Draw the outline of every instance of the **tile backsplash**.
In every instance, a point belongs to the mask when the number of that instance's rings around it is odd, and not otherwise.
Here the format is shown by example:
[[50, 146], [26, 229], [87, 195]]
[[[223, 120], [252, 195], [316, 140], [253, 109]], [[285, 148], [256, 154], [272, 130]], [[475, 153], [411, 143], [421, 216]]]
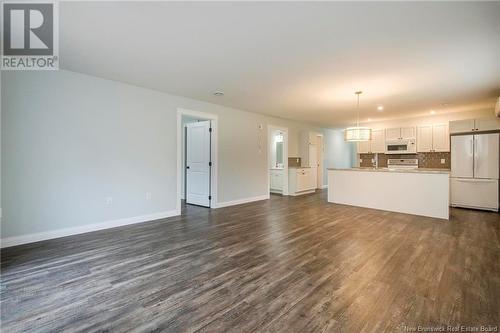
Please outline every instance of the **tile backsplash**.
[[[360, 162], [360, 167], [370, 167], [375, 166], [371, 159], [375, 160], [375, 155], [378, 155], [378, 167], [387, 167], [387, 159], [392, 158], [398, 159], [407, 158], [418, 158], [419, 162], [419, 168], [434, 168], [451, 169], [451, 152], [430, 152], [428, 153], [406, 154], [395, 154], [387, 155], [382, 153], [378, 154], [359, 154]], [[444, 164], [441, 163], [441, 160], [444, 160]]]
[[301, 158], [299, 157], [289, 157], [288, 160], [288, 166], [291, 167], [301, 167]]

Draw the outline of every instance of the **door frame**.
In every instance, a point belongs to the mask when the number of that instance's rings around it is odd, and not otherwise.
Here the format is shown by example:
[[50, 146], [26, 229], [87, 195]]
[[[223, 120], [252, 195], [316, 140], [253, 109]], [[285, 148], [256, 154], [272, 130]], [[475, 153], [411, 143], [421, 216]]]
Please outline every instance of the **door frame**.
[[211, 126], [212, 130], [211, 135], [211, 158], [212, 164], [210, 174], [210, 183], [211, 181], [210, 192], [211, 197], [210, 204], [210, 208], [216, 208], [218, 201], [217, 192], [218, 148], [218, 115], [214, 114], [191, 110], [183, 108], [177, 108], [177, 126], [176, 130], [177, 134], [177, 179], [176, 183], [177, 187], [176, 210], [180, 216], [181, 212], [181, 207], [182, 177], [182, 137], [184, 130], [182, 127], [182, 115], [201, 118], [211, 121]]
[[[317, 179], [316, 181], [318, 190], [319, 189], [323, 189], [327, 187], [324, 180], [325, 172], [324, 154], [325, 156], [324, 149], [325, 145], [323, 133], [316, 133], [316, 136], [321, 138], [321, 145], [318, 145], [318, 146], [320, 153], [318, 157], [319, 164], [317, 168]], [[320, 168], [321, 170], [321, 177], [322, 175], [320, 182], [322, 184], [318, 184], [319, 172]]]
[[284, 157], [283, 180], [283, 188], [282, 195], [289, 195], [288, 173], [288, 155], [289, 135], [288, 128], [286, 127], [277, 126], [268, 124], [267, 147], [267, 157], [266, 161], [267, 179], [267, 189], [270, 194], [270, 154], [271, 146], [270, 148], [271, 139], [271, 135], [273, 131], [278, 130], [283, 132], [284, 136], [283, 141], [284, 139], [283, 152]]

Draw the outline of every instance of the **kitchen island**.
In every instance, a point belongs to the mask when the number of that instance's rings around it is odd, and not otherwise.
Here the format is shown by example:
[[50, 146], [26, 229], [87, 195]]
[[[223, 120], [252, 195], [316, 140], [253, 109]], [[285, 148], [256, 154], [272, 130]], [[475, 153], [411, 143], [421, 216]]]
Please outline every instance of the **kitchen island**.
[[358, 168], [342, 169], [328, 168], [328, 202], [383, 210], [431, 217], [445, 219], [449, 219], [449, 170], [441, 169], [400, 169], [378, 168]]

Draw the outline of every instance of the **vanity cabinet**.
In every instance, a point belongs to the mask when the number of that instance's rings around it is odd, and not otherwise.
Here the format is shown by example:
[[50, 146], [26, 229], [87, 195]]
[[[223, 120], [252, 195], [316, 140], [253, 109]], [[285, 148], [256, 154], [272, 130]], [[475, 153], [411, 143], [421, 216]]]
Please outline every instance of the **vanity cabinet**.
[[448, 125], [444, 124], [438, 124], [434, 125], [419, 126], [417, 129], [417, 152], [450, 152], [449, 134]]
[[449, 122], [450, 134], [475, 132], [486, 131], [500, 130], [500, 119], [496, 118], [484, 118], [482, 119], [471, 119], [452, 121]]
[[283, 182], [284, 176], [283, 174], [284, 170], [280, 169], [271, 169], [270, 172], [270, 188], [271, 192], [280, 193], [282, 193], [283, 189]]
[[289, 168], [289, 195], [295, 196], [308, 193], [312, 193], [315, 191], [317, 183], [317, 168]]

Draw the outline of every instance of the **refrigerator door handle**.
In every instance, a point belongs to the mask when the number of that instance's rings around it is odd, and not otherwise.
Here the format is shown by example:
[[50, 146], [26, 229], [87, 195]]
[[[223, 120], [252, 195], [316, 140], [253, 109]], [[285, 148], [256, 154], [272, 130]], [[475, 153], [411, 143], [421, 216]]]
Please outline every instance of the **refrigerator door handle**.
[[458, 178], [455, 180], [462, 182], [477, 182], [477, 183], [481, 182], [485, 183], [486, 182], [493, 182], [497, 180], [493, 179], [476, 179], [478, 178], [470, 179], [464, 179]]

